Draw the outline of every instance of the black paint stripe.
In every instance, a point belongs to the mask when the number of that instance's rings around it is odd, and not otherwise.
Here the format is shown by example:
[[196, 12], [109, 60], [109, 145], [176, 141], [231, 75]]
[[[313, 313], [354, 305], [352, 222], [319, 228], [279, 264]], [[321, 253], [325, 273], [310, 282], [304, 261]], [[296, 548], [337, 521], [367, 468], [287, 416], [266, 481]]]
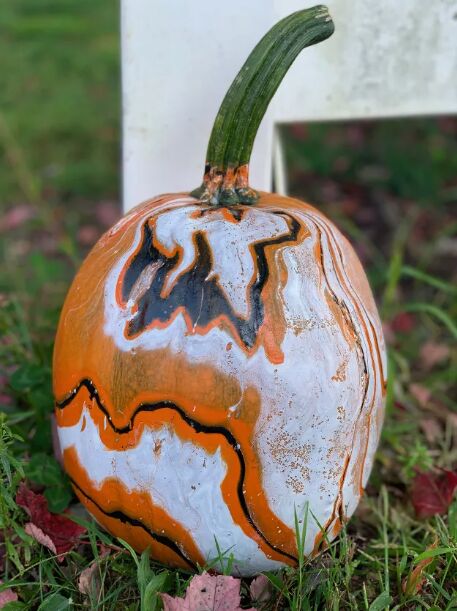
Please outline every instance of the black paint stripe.
[[148, 289], [138, 298], [135, 315], [128, 321], [125, 331], [126, 338], [133, 338], [158, 321], [168, 324], [177, 308], [184, 307], [194, 325], [204, 328], [221, 316], [226, 317], [233, 325], [242, 343], [250, 350], [255, 346], [259, 329], [264, 321], [264, 306], [261, 294], [269, 276], [268, 262], [265, 252], [267, 247], [297, 241], [300, 229], [300, 224], [292, 215], [275, 209], [271, 214], [283, 217], [289, 229], [288, 234], [255, 243], [253, 247], [257, 269], [256, 276], [249, 289], [249, 318], [246, 319], [237, 315], [219, 284], [217, 279], [210, 276], [212, 268], [212, 255], [211, 248], [205, 233], [200, 231], [194, 234], [195, 252], [194, 266], [180, 275], [169, 295], [162, 297], [162, 290], [169, 273], [176, 267], [179, 258], [178, 254], [168, 257], [155, 248], [153, 230], [147, 220], [143, 225], [141, 245], [128, 264], [121, 283], [121, 293], [124, 304], [128, 302], [134, 286], [144, 269], [155, 262], [160, 264], [151, 280]]
[[141, 528], [154, 540], [170, 549], [190, 566], [193, 570], [197, 570], [198, 567], [186, 556], [177, 544], [166, 536], [158, 534], [150, 529], [143, 523], [139, 520], [131, 517], [119, 510], [115, 510], [111, 512], [105, 510], [89, 495], [82, 488], [73, 478], [69, 478], [74, 487], [86, 498], [102, 513], [108, 517], [116, 519], [123, 523], [127, 523], [132, 526]]
[[215, 434], [219, 434], [223, 436], [231, 446], [237, 455], [240, 465], [240, 478], [237, 487], [237, 492], [240, 504], [247, 519], [256, 532], [271, 549], [297, 563], [297, 558], [280, 549], [267, 540], [265, 536], [253, 521], [248, 508], [244, 494], [244, 484], [246, 472], [246, 467], [243, 454], [236, 439], [230, 431], [220, 426], [210, 426], [204, 425], [189, 417], [182, 408], [170, 401], [165, 401], [148, 404], [140, 404], [135, 410], [128, 424], [123, 427], [117, 427], [113, 422], [111, 416], [99, 397], [99, 393], [90, 379], [83, 379], [70, 393], [68, 397], [60, 402], [56, 400], [56, 408], [63, 409], [72, 402], [80, 390], [84, 387], [89, 391], [90, 398], [95, 400], [98, 407], [106, 417], [113, 431], [120, 435], [129, 433], [133, 428], [135, 419], [137, 415], [143, 412], [153, 412], [165, 408], [171, 409], [177, 412], [184, 421], [198, 433]]

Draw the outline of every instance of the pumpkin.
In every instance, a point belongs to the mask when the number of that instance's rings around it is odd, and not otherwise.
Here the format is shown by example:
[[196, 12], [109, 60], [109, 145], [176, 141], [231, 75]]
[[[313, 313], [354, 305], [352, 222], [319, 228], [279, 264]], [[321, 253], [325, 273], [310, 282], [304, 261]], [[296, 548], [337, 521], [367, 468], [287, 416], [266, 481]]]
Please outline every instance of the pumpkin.
[[203, 184], [191, 193], [160, 195], [136, 207], [101, 238], [83, 264], [72, 285], [62, 311], [55, 344], [53, 378], [60, 452], [77, 496], [101, 525], [139, 551], [149, 548], [152, 557], [168, 565], [195, 570], [219, 557], [218, 569], [229, 566], [234, 573], [247, 575], [298, 563], [297, 530], [302, 531], [306, 556], [316, 554], [331, 540], [354, 511], [366, 485], [382, 426], [385, 388], [385, 353], [380, 321], [364, 271], [352, 247], [329, 219], [310, 205], [294, 199], [251, 189], [248, 179], [249, 159], [257, 128], [275, 90], [300, 49], [329, 37], [334, 27], [325, 7], [316, 7], [293, 14], [276, 24], [257, 45], [225, 96], [210, 138]]

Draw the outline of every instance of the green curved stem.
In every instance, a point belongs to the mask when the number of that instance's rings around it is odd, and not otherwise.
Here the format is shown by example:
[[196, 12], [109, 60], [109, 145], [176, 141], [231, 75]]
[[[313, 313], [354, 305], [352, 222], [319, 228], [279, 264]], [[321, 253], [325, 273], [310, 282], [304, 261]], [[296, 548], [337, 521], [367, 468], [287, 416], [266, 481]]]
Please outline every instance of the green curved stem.
[[191, 193], [203, 202], [218, 205], [227, 205], [241, 203], [253, 203], [258, 197], [257, 193], [250, 188], [248, 182], [248, 167], [256, 134], [263, 117], [272, 98], [292, 63], [303, 49], [326, 39], [334, 32], [334, 25], [325, 6], [318, 6], [293, 13], [279, 22], [264, 36], [251, 53], [230, 87], [223, 101], [216, 117], [209, 141], [204, 179], [202, 186]]

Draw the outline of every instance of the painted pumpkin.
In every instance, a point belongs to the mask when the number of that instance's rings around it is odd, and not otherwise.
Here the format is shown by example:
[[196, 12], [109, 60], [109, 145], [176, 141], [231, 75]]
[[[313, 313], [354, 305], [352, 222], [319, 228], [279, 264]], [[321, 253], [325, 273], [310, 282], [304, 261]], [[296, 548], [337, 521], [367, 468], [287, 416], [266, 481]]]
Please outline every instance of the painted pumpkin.
[[100, 239], [74, 280], [61, 315], [54, 355], [54, 386], [58, 432], [65, 468], [82, 503], [106, 529], [140, 551], [148, 547], [154, 559], [187, 569], [202, 566], [220, 556], [235, 558], [232, 571], [246, 575], [297, 563], [295, 519], [303, 526], [306, 518], [305, 554], [313, 554], [338, 533], [344, 521], [354, 512], [369, 475], [382, 424], [385, 381], [385, 356], [380, 322], [365, 274], [350, 244], [323, 214], [299, 200], [254, 191], [248, 185], [248, 163], [255, 133], [271, 97], [294, 58], [303, 47], [328, 37], [334, 29], [325, 9], [318, 7], [294, 14], [277, 24], [256, 47], [224, 99], [211, 136], [203, 185], [193, 193], [163, 195], [138, 206]]

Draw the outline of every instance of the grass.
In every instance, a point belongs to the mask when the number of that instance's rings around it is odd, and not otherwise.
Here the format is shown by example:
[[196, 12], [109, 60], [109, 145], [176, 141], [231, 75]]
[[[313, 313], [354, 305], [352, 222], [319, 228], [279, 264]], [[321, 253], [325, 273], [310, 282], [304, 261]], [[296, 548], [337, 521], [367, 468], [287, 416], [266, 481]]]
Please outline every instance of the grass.
[[[10, 609], [160, 609], [159, 590], [182, 596], [191, 575], [158, 566], [100, 530], [75, 504], [71, 490], [52, 454], [50, 418], [53, 403], [50, 368], [53, 338], [63, 298], [73, 276], [88, 248], [116, 214], [119, 130], [117, 5], [86, 0], [5, 0], [0, 17], [0, 65], [5, 82], [0, 93], [0, 190], [1, 198], [0, 251], [4, 263], [0, 277], [0, 357], [1, 401], [0, 472], [0, 565], [3, 588], [12, 587], [20, 596], [20, 602], [10, 604]], [[266, 609], [457, 609], [457, 501], [445, 515], [417, 521], [408, 495], [416, 469], [457, 468], [456, 353], [456, 220], [453, 211], [457, 197], [457, 121], [448, 119], [357, 124], [293, 126], [285, 130], [291, 192], [318, 204], [352, 239], [366, 267], [384, 319], [389, 347], [389, 380], [386, 423], [367, 493], [342, 535], [318, 559], [269, 577], [273, 595]], [[69, 503], [88, 527], [88, 535], [61, 563], [23, 530], [28, 517], [14, 502], [17, 486], [24, 477], [47, 496], [52, 510], [60, 513]], [[79, 576], [96, 561], [96, 587], [84, 594], [78, 589]], [[431, 364], [430, 355], [438, 347], [445, 356]], [[248, 605], [248, 581], [242, 583], [243, 600]]]

